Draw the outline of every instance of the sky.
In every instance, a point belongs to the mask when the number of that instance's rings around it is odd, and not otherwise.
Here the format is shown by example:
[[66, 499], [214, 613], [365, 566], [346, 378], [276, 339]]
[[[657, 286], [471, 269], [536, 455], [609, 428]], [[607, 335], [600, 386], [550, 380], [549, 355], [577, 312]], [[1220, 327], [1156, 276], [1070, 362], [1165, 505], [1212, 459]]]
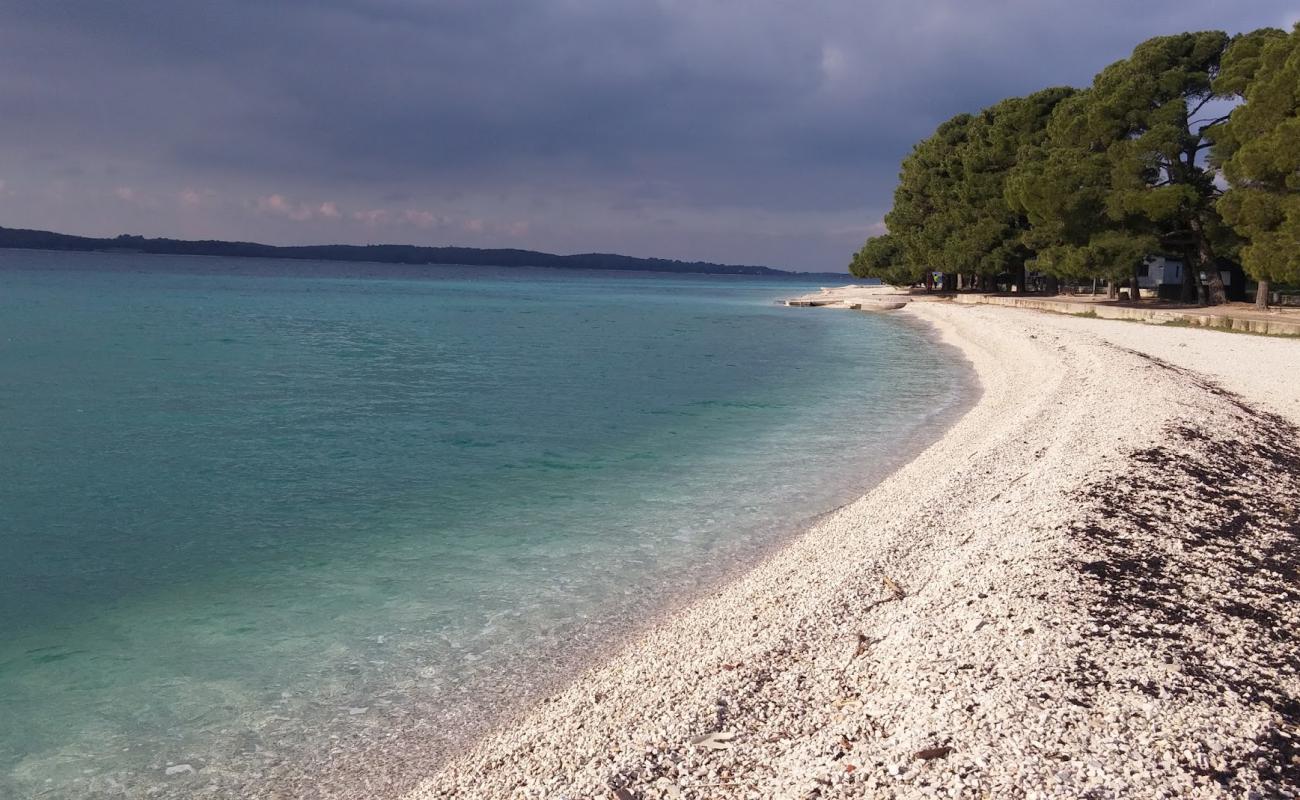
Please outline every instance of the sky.
[[561, 253], [600, 252], [842, 272], [865, 237], [881, 232], [902, 157], [947, 117], [1052, 85], [1081, 86], [1144, 38], [1187, 30], [1286, 27], [1300, 18], [1300, 0], [1214, 0], [1066, 2], [1051, 0], [659, 0], [653, 3], [606, 0], [4, 0], [0, 19], [0, 225], [104, 236], [121, 233], [275, 243], [398, 243], [529, 248]]

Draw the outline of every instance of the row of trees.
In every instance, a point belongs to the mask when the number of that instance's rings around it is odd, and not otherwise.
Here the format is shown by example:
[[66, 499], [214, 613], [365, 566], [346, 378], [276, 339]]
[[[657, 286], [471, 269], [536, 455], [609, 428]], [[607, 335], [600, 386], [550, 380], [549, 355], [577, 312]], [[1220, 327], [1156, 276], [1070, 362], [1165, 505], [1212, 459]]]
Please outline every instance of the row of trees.
[[1058, 279], [1102, 279], [1113, 283], [1135, 276], [1150, 254], [1176, 254], [1185, 261], [1183, 299], [1196, 300], [1198, 271], [1206, 274], [1209, 303], [1226, 302], [1217, 257], [1236, 258], [1261, 285], [1258, 302], [1265, 304], [1270, 281], [1300, 282], [1300, 24], [1289, 34], [1277, 29], [1263, 29], [1233, 37], [1217, 30], [1155, 38], [1137, 46], [1131, 56], [1104, 69], [1088, 89], [1052, 88], [945, 121], [904, 160], [892, 210], [884, 217], [889, 233], [869, 239], [851, 262], [852, 274], [907, 285], [935, 270], [984, 288], [1005, 275], [1023, 291], [1027, 268], [1047, 275], [1050, 291]]

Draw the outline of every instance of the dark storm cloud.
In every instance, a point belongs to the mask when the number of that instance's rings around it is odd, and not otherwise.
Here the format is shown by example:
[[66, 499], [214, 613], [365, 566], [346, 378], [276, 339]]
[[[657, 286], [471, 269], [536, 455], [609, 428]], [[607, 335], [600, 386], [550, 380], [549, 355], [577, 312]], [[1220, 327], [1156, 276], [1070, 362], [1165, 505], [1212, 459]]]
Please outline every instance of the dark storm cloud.
[[1051, 84], [1079, 84], [1147, 36], [1205, 26], [1237, 30], [1285, 23], [1299, 3], [1165, 3], [917, 2], [558, 2], [368, 0], [179, 2], [154, 0], [46, 0], [8, 5], [0, 40], [0, 222], [107, 234], [119, 230], [297, 241], [377, 239], [607, 250], [836, 269], [887, 208], [898, 161], [912, 143], [948, 116]]

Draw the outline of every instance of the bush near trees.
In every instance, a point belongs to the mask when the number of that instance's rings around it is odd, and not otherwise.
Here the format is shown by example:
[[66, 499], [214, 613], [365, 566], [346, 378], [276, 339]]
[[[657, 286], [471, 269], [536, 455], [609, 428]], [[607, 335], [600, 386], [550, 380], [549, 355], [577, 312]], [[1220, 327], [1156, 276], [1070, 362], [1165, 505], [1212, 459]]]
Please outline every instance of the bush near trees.
[[850, 272], [857, 277], [875, 277], [887, 283], [898, 285], [910, 285], [921, 281], [923, 270], [915, 269], [908, 266], [902, 256], [902, 244], [896, 237], [887, 234], [870, 238], [855, 255], [850, 265]]
[[998, 280], [1024, 289], [1026, 267], [1056, 279], [1135, 280], [1149, 255], [1176, 254], [1186, 263], [1183, 299], [1196, 301], [1198, 273], [1204, 274], [1210, 304], [1227, 301], [1218, 260], [1239, 254], [1246, 270], [1263, 285], [1260, 298], [1266, 298], [1268, 281], [1300, 280], [1300, 27], [1290, 34], [1269, 28], [1233, 37], [1215, 30], [1153, 38], [1138, 45], [1129, 57], [1104, 68], [1085, 90], [1058, 87], [999, 102], [975, 115], [960, 114], [944, 122], [904, 160], [891, 211], [884, 217], [889, 233], [869, 240], [852, 262], [854, 275], [910, 284], [933, 269], [984, 287]]

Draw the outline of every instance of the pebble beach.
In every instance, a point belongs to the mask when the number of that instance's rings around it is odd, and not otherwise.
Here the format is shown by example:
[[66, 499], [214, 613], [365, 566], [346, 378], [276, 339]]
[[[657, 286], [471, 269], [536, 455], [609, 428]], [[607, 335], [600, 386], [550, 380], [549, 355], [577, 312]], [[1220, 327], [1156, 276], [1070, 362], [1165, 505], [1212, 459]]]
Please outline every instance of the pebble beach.
[[521, 717], [509, 721], [422, 780], [404, 800], [440, 798], [984, 798], [1257, 798], [1300, 797], [1300, 427], [1300, 341], [1064, 317], [1025, 310], [915, 302], [898, 311], [929, 323], [969, 361], [981, 387], [979, 400], [937, 441], [863, 497], [820, 518], [807, 532], [737, 579], [660, 622]]

